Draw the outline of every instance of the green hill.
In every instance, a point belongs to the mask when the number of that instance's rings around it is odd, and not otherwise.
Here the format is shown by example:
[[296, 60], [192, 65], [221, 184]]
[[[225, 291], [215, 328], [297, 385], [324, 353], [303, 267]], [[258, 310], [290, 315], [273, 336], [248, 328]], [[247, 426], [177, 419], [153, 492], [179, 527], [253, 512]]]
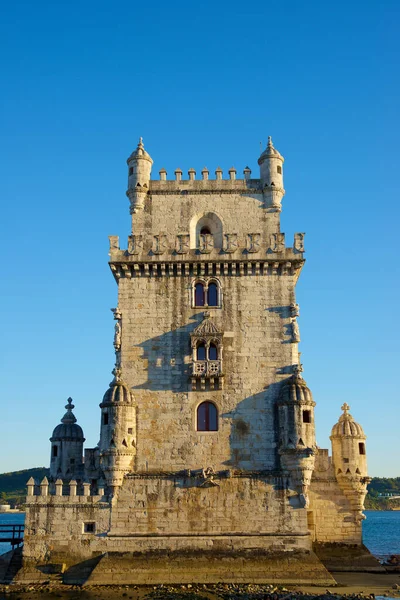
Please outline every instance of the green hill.
[[0, 495], [1, 501], [9, 503], [13, 507], [14, 505], [23, 503], [26, 495], [26, 484], [29, 478], [32, 477], [37, 481], [41, 481], [45, 476], [49, 477], [49, 469], [44, 467], [35, 468], [0, 474]]

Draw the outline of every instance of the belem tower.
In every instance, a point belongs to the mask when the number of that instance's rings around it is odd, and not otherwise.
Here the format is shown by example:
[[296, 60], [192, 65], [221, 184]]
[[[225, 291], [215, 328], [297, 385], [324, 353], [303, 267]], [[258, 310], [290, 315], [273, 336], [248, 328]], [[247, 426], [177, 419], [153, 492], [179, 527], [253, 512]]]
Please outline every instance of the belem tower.
[[362, 510], [368, 482], [364, 431], [353, 419], [345, 402], [331, 435], [332, 457], [316, 444], [313, 396], [303, 377], [299, 351], [299, 310], [294, 289], [304, 263], [304, 233], [296, 233], [289, 246], [280, 228], [284, 159], [270, 140], [258, 160], [260, 171], [255, 179], [247, 166], [240, 177], [232, 167], [225, 179], [219, 167], [212, 176], [206, 167], [198, 174], [191, 168], [186, 179], [178, 168], [171, 180], [162, 168], [157, 179], [151, 179], [153, 161], [141, 141], [128, 159], [128, 191], [132, 228], [124, 249], [115, 235], [110, 237], [110, 268], [118, 288], [118, 304], [112, 311], [115, 322], [113, 379], [100, 404], [100, 439], [96, 448], [84, 448], [84, 434], [73, 413], [72, 399], [68, 399], [66, 412], [51, 436], [50, 480], [28, 482], [23, 563], [27, 578], [38, 565], [63, 564], [65, 569], [91, 564], [86, 579], [92, 583], [168, 583], [234, 581], [333, 581], [313, 550], [319, 544], [362, 545]]

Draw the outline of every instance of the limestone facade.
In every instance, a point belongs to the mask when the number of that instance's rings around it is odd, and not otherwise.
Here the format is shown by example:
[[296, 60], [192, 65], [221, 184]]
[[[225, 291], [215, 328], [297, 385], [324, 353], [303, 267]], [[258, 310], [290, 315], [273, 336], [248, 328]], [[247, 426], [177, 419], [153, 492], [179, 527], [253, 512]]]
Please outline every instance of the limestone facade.
[[295, 286], [304, 263], [304, 233], [296, 233], [289, 247], [279, 226], [283, 195], [283, 158], [270, 141], [259, 159], [260, 177], [253, 179], [247, 166], [240, 179], [234, 167], [226, 180], [218, 168], [213, 180], [205, 167], [199, 180], [191, 168], [186, 179], [178, 168], [172, 181], [162, 168], [156, 181], [151, 179], [152, 160], [141, 141], [128, 160], [128, 192], [133, 228], [123, 249], [117, 236], [110, 236], [110, 267], [118, 287], [114, 341], [115, 355], [114, 378], [101, 403], [99, 447], [85, 450], [84, 470], [75, 469], [77, 439], [52, 440], [52, 480], [38, 488], [37, 482], [29, 481], [24, 556], [29, 562], [59, 557], [70, 563], [107, 552], [209, 552], [216, 549], [226, 554], [259, 550], [267, 553], [295, 551], [311, 552], [313, 542], [361, 544], [361, 517], [367, 482], [365, 435], [344, 404], [342, 417], [332, 431], [333, 460], [317, 446], [315, 436], [314, 399], [301, 374], [298, 345], [300, 341]]

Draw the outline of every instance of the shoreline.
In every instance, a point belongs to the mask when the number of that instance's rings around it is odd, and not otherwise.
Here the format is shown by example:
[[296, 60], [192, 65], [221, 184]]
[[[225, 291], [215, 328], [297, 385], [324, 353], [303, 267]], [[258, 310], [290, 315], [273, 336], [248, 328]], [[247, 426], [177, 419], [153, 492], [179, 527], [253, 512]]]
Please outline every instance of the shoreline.
[[140, 586], [132, 585], [89, 585], [85, 586], [65, 585], [54, 582], [48, 582], [44, 584], [29, 585], [13, 584], [0, 586], [0, 600], [6, 599], [13, 600], [23, 597], [36, 600], [40, 597], [55, 598], [78, 598], [90, 600], [106, 600], [107, 598], [141, 600], [146, 598], [150, 600], [171, 600], [175, 598], [182, 600], [199, 600], [203, 599], [214, 600], [235, 600], [239, 598], [246, 600], [281, 600], [300, 599], [306, 597], [310, 600], [314, 598], [324, 599], [335, 597], [354, 598], [358, 597], [371, 598], [378, 596], [389, 598], [400, 598], [400, 572], [391, 573], [331, 572], [337, 582], [335, 586], [302, 585], [288, 584], [200, 584]]

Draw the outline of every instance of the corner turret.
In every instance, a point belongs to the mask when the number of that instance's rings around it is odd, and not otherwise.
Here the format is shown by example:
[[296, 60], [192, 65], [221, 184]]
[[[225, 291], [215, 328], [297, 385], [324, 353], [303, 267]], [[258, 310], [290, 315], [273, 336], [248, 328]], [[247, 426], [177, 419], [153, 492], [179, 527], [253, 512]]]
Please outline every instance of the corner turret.
[[281, 212], [281, 202], [285, 192], [283, 182], [283, 165], [284, 159], [282, 155], [274, 148], [271, 136], [269, 136], [267, 148], [262, 153], [258, 160], [260, 167], [260, 177], [262, 184], [266, 208], [272, 209], [276, 212]]
[[140, 138], [137, 148], [131, 154], [127, 161], [128, 169], [128, 189], [126, 193], [130, 201], [130, 210], [131, 214], [143, 209], [146, 196], [149, 190], [150, 183], [151, 169], [153, 161], [149, 154], [145, 151], [142, 138]]
[[330, 438], [332, 443], [332, 459], [336, 478], [340, 487], [347, 498], [356, 514], [356, 520], [362, 520], [364, 517], [362, 513], [368, 484], [370, 479], [367, 475], [366, 448], [365, 443], [366, 437], [362, 428], [359, 424], [355, 422], [352, 416], [349, 412], [350, 406], [345, 402], [341, 408], [343, 412], [338, 421], [333, 427]]
[[77, 420], [72, 411], [74, 407], [71, 398], [68, 398], [66, 407], [67, 411], [62, 418], [60, 424], [56, 426], [50, 439], [51, 445], [50, 475], [52, 480], [60, 478], [68, 480], [73, 479], [81, 479], [83, 475], [83, 444], [85, 440], [82, 428], [77, 424]]
[[104, 396], [101, 405], [101, 422], [99, 447], [100, 451], [100, 465], [112, 494], [113, 495], [122, 482], [125, 474], [134, 470], [134, 461], [136, 454], [136, 405], [128, 387], [122, 380], [120, 368], [115, 368], [113, 372], [114, 378]]
[[293, 489], [297, 492], [300, 506], [304, 507], [308, 506], [308, 490], [314, 468], [316, 449], [314, 417], [314, 409], [315, 405], [311, 392], [307, 386], [298, 369], [296, 373], [283, 382], [278, 402], [279, 444], [279, 451], [281, 466], [284, 471], [288, 471]]

